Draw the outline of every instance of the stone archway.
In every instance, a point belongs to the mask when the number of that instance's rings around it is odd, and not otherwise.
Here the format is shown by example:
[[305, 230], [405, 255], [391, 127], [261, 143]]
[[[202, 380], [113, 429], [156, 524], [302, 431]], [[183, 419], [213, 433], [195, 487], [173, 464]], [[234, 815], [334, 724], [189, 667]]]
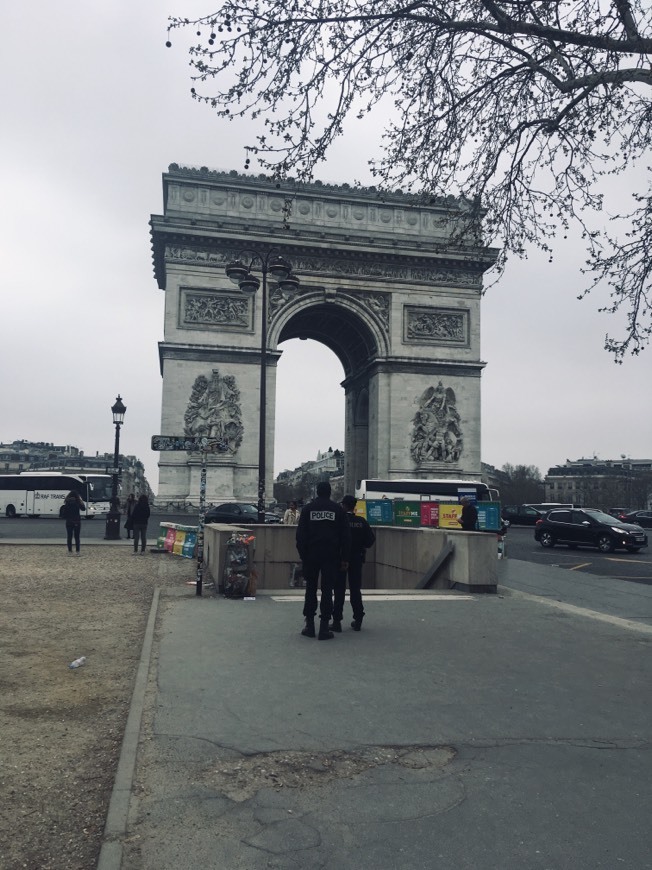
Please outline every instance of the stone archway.
[[[345, 376], [345, 488], [350, 491], [359, 477], [480, 476], [480, 303], [483, 272], [495, 261], [495, 251], [453, 236], [464, 214], [464, 205], [451, 198], [426, 205], [414, 197], [339, 186], [294, 183], [172, 166], [164, 176], [165, 214], [151, 217], [155, 275], [166, 296], [164, 341], [159, 345], [163, 381], [162, 434], [200, 434], [208, 429], [222, 439], [222, 450], [209, 458], [207, 490], [208, 500], [256, 500], [261, 318], [267, 316], [267, 492], [272, 493], [275, 379], [281, 343], [293, 338], [311, 338], [329, 347], [341, 361]], [[246, 297], [226, 279], [224, 265], [251, 249], [263, 254], [276, 250], [291, 262], [302, 286], [299, 295], [290, 301], [271, 285], [267, 312], [262, 312], [260, 296]], [[197, 500], [199, 491], [199, 460], [189, 453], [161, 454], [159, 493], [161, 498]]]

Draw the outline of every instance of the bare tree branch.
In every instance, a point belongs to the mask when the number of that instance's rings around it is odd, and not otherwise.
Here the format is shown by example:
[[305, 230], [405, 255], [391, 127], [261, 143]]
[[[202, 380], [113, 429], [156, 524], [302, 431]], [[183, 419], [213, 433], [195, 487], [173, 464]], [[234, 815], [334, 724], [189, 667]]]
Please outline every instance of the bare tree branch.
[[[652, 7], [648, 0], [283, 0], [217, 0], [215, 12], [196, 19], [172, 18], [168, 32], [194, 28], [200, 40], [189, 48], [194, 75], [193, 96], [225, 118], [250, 117], [262, 126], [251, 152], [265, 171], [310, 180], [347, 122], [381, 108], [387, 125], [369, 167], [382, 189], [398, 187], [429, 197], [455, 195], [468, 202], [468, 230], [475, 232], [481, 220], [486, 238], [502, 245], [501, 265], [510, 253], [521, 255], [533, 244], [552, 255], [555, 237], [577, 223], [588, 249], [586, 292], [609, 286], [612, 300], [603, 310], [626, 312], [625, 335], [605, 342], [617, 361], [646, 347], [652, 333], [650, 170], [645, 161], [652, 139]], [[625, 184], [634, 166], [639, 178], [632, 185], [632, 211], [610, 218], [605, 214], [602, 181], [620, 174]]]

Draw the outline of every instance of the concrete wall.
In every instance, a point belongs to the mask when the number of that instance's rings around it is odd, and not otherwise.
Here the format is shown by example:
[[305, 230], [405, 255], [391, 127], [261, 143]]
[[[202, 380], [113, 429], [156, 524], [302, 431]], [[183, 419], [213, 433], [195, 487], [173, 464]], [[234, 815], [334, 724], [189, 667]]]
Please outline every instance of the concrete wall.
[[[495, 591], [497, 583], [497, 545], [495, 533], [451, 531], [423, 528], [405, 528], [382, 526], [374, 527], [377, 542], [367, 553], [367, 559], [363, 569], [363, 589], [415, 589], [449, 539], [454, 545], [454, 551], [430, 588], [447, 589], [452, 587], [479, 591]], [[267, 525], [248, 528], [255, 536], [254, 564], [259, 589], [288, 589], [293, 564], [300, 562], [295, 544], [296, 526]], [[225, 543], [233, 532], [246, 530], [231, 525], [211, 524], [205, 528], [205, 564], [208, 574], [217, 586], [221, 585]]]

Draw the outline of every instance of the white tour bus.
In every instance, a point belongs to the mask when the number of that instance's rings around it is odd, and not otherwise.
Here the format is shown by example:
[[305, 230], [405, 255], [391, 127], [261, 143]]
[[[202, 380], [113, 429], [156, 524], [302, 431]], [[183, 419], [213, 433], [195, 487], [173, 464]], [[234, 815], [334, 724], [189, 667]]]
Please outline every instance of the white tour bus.
[[112, 476], [104, 474], [72, 474], [50, 471], [32, 472], [28, 471], [15, 474], [0, 475], [0, 515], [12, 518], [18, 516], [36, 517], [41, 516], [59, 516], [59, 510], [67, 494], [71, 491], [77, 491], [87, 507], [82, 515], [89, 519], [109, 512], [112, 489]]
[[483, 482], [475, 480], [451, 479], [396, 479], [392, 480], [370, 479], [358, 480], [355, 492], [356, 498], [372, 500], [377, 499], [393, 499], [421, 501], [459, 501], [462, 497], [467, 496], [477, 502], [498, 501], [498, 491], [490, 488]]

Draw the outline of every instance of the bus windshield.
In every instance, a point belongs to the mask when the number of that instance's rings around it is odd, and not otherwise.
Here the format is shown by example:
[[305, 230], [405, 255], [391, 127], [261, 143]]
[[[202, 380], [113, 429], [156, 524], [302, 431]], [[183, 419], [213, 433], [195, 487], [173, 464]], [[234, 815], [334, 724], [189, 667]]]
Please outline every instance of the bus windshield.
[[369, 479], [358, 481], [355, 494], [358, 499], [384, 499], [447, 501], [457, 501], [466, 496], [475, 501], [493, 501], [493, 493], [486, 484], [480, 481], [457, 479], [400, 479], [390, 480]]
[[112, 496], [112, 480], [111, 476], [101, 475], [85, 475], [88, 486], [88, 500], [91, 502], [109, 502]]

